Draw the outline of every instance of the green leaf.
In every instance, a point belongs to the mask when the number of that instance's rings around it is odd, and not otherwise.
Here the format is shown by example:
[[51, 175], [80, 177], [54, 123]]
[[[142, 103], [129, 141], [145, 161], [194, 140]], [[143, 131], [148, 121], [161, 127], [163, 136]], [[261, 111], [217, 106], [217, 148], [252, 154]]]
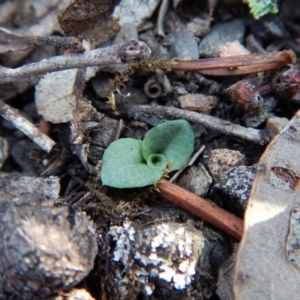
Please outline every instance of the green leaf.
[[244, 0], [245, 3], [248, 3], [250, 10], [251, 13], [255, 19], [258, 19], [263, 16], [269, 13], [273, 13], [274, 14], [278, 13], [278, 9], [277, 2], [276, 0]]
[[192, 154], [194, 149], [194, 134], [192, 129], [188, 122], [184, 120], [177, 120], [173, 121], [169, 121], [155, 127], [148, 132], [145, 137], [142, 144], [142, 153], [144, 158], [148, 163], [149, 157], [155, 154], [162, 154], [171, 165], [170, 171], [177, 170], [186, 165]]
[[153, 154], [149, 156], [147, 160], [147, 165], [150, 167], [158, 168], [164, 171], [167, 166], [168, 162], [167, 158], [163, 155], [161, 154]]
[[[151, 166], [148, 166], [142, 155], [142, 141], [129, 138], [123, 138], [111, 143], [104, 153], [101, 171], [101, 178], [103, 185], [119, 188], [132, 188], [155, 184], [161, 178], [166, 164], [162, 169], [162, 165], [156, 166], [154, 162]], [[162, 160], [161, 156], [158, 160]]]

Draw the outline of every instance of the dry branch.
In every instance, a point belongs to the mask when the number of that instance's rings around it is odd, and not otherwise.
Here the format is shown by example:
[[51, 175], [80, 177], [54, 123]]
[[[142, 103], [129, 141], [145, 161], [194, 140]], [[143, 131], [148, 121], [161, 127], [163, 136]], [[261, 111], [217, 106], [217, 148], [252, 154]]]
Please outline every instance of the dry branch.
[[88, 51], [82, 54], [73, 54], [53, 57], [49, 59], [45, 59], [39, 62], [25, 65], [15, 69], [0, 67], [0, 84], [12, 82], [19, 80], [27, 81], [29, 77], [44, 74], [50, 72], [68, 69], [103, 65], [127, 63], [137, 62], [150, 57], [151, 52], [145, 43], [141, 41], [132, 40], [122, 44], [118, 44], [110, 47], [96, 49], [91, 51]]
[[21, 116], [17, 110], [12, 108], [4, 103], [4, 102], [0, 100], [0, 114], [3, 118], [12, 123], [15, 127], [21, 131], [26, 135], [34, 142], [44, 150], [49, 153], [54, 146], [55, 146], [55, 142], [46, 135], [42, 133], [29, 121], [25, 118]]
[[126, 105], [122, 111], [127, 114], [131, 117], [138, 119], [142, 116], [144, 121], [146, 122], [147, 115], [149, 115], [149, 119], [155, 116], [159, 119], [165, 118], [166, 119], [184, 119], [188, 121], [197, 123], [202, 125], [211, 130], [219, 131], [226, 135], [230, 135], [260, 144], [264, 145], [268, 143], [270, 139], [266, 131], [243, 127], [243, 126], [232, 124], [231, 122], [219, 119], [215, 117], [208, 115], [185, 110], [171, 107], [158, 106], [138, 105]]

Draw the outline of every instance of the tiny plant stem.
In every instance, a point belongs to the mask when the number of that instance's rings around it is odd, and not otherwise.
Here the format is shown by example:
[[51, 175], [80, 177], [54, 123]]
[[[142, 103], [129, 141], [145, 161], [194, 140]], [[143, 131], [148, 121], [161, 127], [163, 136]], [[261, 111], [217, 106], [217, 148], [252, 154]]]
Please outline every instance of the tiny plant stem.
[[226, 76], [248, 74], [254, 73], [261, 72], [282, 67], [291, 64], [295, 64], [296, 60], [296, 57], [293, 51], [289, 50], [286, 50], [278, 52], [268, 52], [260, 54], [253, 54], [236, 56], [211, 58], [207, 59], [193, 60], [188, 61], [180, 60], [176, 64], [171, 67], [172, 71], [197, 71], [201, 73], [206, 75], [219, 76]]
[[242, 237], [243, 233], [243, 220], [212, 203], [184, 189], [165, 180], [161, 180], [157, 185], [162, 197], [163, 197], [183, 208], [213, 225], [240, 241]]

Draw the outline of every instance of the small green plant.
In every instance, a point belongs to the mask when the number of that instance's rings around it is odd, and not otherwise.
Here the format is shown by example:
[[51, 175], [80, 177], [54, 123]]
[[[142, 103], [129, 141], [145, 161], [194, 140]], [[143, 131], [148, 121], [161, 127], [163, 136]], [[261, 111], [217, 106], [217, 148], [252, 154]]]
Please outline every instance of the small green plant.
[[173, 121], [169, 121], [159, 125], [148, 131], [143, 141], [130, 138], [122, 138], [110, 144], [104, 153], [101, 171], [101, 178], [103, 185], [119, 188], [130, 188], [141, 187], [157, 183], [165, 173], [166, 170], [170, 171], [177, 170], [184, 166], [188, 161], [192, 154], [194, 149], [194, 134], [192, 129], [188, 122], [184, 120], [177, 120]]
[[255, 19], [258, 19], [263, 16], [269, 13], [273, 13], [274, 14], [278, 13], [277, 0], [244, 0], [245, 3], [248, 3], [250, 10], [251, 13]]

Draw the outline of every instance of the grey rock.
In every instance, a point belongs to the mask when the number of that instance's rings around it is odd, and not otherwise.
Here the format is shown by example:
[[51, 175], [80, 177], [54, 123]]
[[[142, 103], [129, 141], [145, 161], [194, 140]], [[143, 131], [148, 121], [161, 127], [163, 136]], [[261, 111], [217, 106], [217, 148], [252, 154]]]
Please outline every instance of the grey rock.
[[41, 171], [43, 168], [41, 164], [42, 163], [37, 164], [34, 158], [34, 150], [32, 146], [33, 145], [30, 141], [26, 140], [20, 140], [13, 144], [11, 148], [11, 155], [16, 163], [21, 167], [24, 173], [23, 174], [35, 176], [36, 175], [38, 175], [38, 171]]
[[[17, 173], [10, 173], [0, 172], [0, 202], [9, 199], [13, 202], [19, 201], [24, 202], [28, 201], [33, 202], [35, 197], [41, 199], [51, 199], [56, 200], [59, 198], [60, 188], [60, 182], [59, 178], [55, 176], [45, 177], [38, 177], [22, 176]], [[53, 201], [48, 201], [51, 203]]]
[[[215, 248], [223, 242], [214, 234], [198, 230], [191, 224], [182, 224], [171, 222], [158, 224], [148, 227], [144, 227], [140, 228], [127, 220], [122, 226], [112, 226], [106, 237], [111, 240], [106, 245], [112, 245], [110, 249], [106, 253], [111, 253], [112, 269], [116, 287], [119, 291], [118, 299], [135, 299], [138, 294], [144, 294], [143, 299], [147, 299], [154, 294], [162, 294], [165, 298], [177, 300], [182, 299], [200, 299], [209, 298], [212, 294], [215, 281], [213, 274], [214, 267], [212, 261], [216, 261], [216, 257], [221, 254], [222, 258], [217, 264], [216, 269], [226, 258], [223, 244], [223, 253], [213, 253]], [[186, 298], [186, 295], [197, 295], [196, 298]]]
[[286, 38], [288, 34], [285, 29], [283, 24], [280, 18], [279, 19], [276, 15], [270, 14], [264, 16], [258, 20], [252, 20], [252, 22], [250, 22], [250, 26], [254, 34], [264, 40], [283, 38]]
[[105, 99], [107, 96], [107, 90], [110, 86], [110, 80], [114, 79], [108, 75], [106, 76], [98, 76], [92, 79], [91, 82], [94, 90], [99, 97]]
[[224, 173], [222, 175], [219, 181], [213, 188], [213, 194], [216, 202], [222, 207], [241, 217], [245, 214], [244, 213], [250, 193], [253, 180], [255, 176], [256, 168], [255, 166], [238, 166], [230, 169]]
[[289, 121], [287, 118], [283, 118], [274, 116], [269, 116], [267, 119], [266, 125], [266, 129], [272, 139], [274, 137], [282, 131], [284, 127], [288, 125]]
[[85, 215], [77, 210], [71, 217], [72, 223], [67, 219], [70, 218], [69, 210], [66, 206], [58, 207], [46, 207], [35, 202], [26, 201], [26, 203], [12, 202], [8, 197], [6, 203], [2, 203], [0, 218], [0, 232], [4, 242], [0, 243], [0, 280], [0, 284], [4, 291], [11, 292], [26, 299], [47, 299], [58, 294], [62, 290], [67, 290], [79, 283], [92, 269], [97, 251], [96, 235]]
[[258, 126], [263, 123], [266, 119], [268, 115], [268, 112], [263, 110], [262, 110], [249, 114], [244, 115], [243, 120], [243, 121], [247, 127], [251, 127], [253, 128]]
[[199, 166], [192, 166], [188, 168], [180, 178], [178, 182], [178, 185], [182, 187], [199, 196], [203, 196], [204, 198], [208, 192], [212, 183], [212, 179], [208, 172], [202, 164], [197, 165]]
[[139, 0], [140, 1], [134, 0], [122, 0], [118, 6], [116, 6], [112, 16], [116, 18], [119, 18], [119, 24], [122, 25], [129, 22], [133, 23], [137, 26], [141, 26], [149, 17], [151, 17], [154, 11], [158, 5], [160, 1], [158, 0], [151, 0], [147, 1]]
[[114, 44], [123, 43], [132, 39], [134, 39], [138, 40], [138, 34], [137, 29], [135, 24], [131, 23], [124, 23], [120, 30], [119, 31], [116, 35], [114, 39]]
[[[172, 91], [175, 96], [178, 95], [183, 95], [188, 93], [188, 92], [182, 82], [172, 82]], [[299, 101], [300, 103], [300, 100]]]
[[167, 39], [171, 44], [170, 49], [170, 56], [174, 58], [183, 59], [190, 59], [190, 60], [199, 58], [198, 45], [196, 39], [190, 34], [186, 32], [176, 32], [168, 34]]
[[206, 35], [200, 43], [199, 47], [200, 57], [215, 57], [219, 56], [218, 48], [220, 44], [223, 44], [237, 40], [242, 43], [245, 31], [244, 21], [240, 19], [235, 19], [235, 20], [228, 22], [219, 23], [213, 26], [211, 30], [208, 35]]
[[168, 59], [170, 56], [168, 51], [156, 40], [155, 36], [151, 34], [146, 33], [144, 34], [140, 34], [140, 39], [146, 43], [147, 45], [151, 50], [151, 55], [156, 59]]
[[215, 149], [210, 152], [212, 153], [211, 154], [208, 163], [208, 168], [210, 173], [215, 181], [218, 181], [222, 174], [226, 171], [233, 167], [244, 165], [245, 161], [245, 156], [241, 153], [239, 151], [227, 149]]
[[210, 28], [211, 21], [209, 18], [205, 19], [199, 18], [195, 18], [190, 22], [188, 23], [186, 27], [188, 32], [189, 32], [198, 37], [202, 37], [206, 35], [209, 32]]

